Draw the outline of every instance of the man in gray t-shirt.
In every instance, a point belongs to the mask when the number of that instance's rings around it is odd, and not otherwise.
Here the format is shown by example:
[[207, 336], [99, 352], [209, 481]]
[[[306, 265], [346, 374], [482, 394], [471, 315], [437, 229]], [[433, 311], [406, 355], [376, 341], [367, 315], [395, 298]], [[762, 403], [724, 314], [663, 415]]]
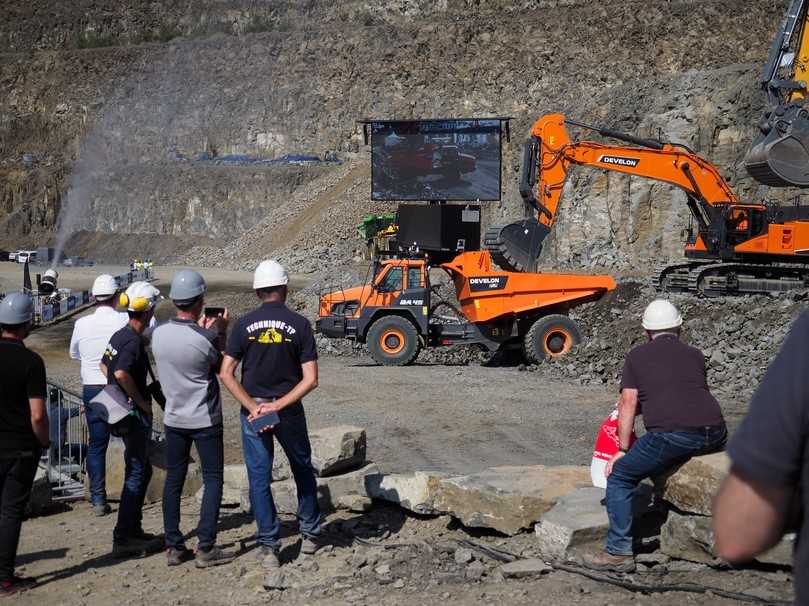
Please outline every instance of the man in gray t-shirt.
[[197, 534], [199, 543], [196, 555], [196, 565], [202, 568], [230, 562], [235, 557], [216, 546], [217, 525], [223, 486], [224, 449], [220, 388], [217, 377], [226, 338], [227, 310], [214, 318], [203, 315], [206, 284], [201, 275], [192, 270], [181, 270], [173, 278], [169, 295], [177, 309], [176, 317], [155, 329], [152, 338], [152, 349], [166, 401], [164, 416], [166, 451], [166, 476], [163, 500], [163, 511], [168, 566], [178, 565], [194, 556], [186, 547], [179, 527], [181, 494], [187, 471], [192, 443], [196, 446], [203, 475], [204, 489]]

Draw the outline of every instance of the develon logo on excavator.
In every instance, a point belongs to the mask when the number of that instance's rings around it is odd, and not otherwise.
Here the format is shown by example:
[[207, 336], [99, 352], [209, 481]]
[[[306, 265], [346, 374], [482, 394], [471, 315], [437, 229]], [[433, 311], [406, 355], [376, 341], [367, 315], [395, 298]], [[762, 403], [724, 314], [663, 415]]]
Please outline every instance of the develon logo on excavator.
[[635, 158], [620, 157], [618, 156], [603, 155], [599, 157], [598, 161], [602, 163], [614, 165], [630, 167], [634, 168], [638, 165], [640, 160]]

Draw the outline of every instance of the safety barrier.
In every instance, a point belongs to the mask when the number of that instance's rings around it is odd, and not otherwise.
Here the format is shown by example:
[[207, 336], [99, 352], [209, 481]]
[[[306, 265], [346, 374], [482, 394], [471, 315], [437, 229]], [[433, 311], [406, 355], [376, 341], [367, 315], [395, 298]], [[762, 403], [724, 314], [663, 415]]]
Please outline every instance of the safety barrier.
[[52, 499], [60, 501], [83, 499], [85, 492], [86, 459], [88, 444], [88, 431], [83, 412], [83, 404], [81, 396], [53, 382], [48, 382], [48, 398], [47, 405], [50, 427], [50, 449], [42, 456], [46, 461], [46, 469], [52, 492]]

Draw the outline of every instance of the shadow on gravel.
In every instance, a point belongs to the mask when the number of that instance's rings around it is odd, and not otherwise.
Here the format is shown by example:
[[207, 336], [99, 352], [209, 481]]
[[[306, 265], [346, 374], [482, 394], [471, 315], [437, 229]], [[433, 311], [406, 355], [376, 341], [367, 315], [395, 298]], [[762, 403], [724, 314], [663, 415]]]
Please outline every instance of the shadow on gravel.
[[68, 551], [68, 548], [60, 548], [58, 549], [54, 549], [44, 550], [18, 555], [16, 559], [17, 565], [24, 565], [35, 561], [51, 559], [60, 559], [65, 557]]

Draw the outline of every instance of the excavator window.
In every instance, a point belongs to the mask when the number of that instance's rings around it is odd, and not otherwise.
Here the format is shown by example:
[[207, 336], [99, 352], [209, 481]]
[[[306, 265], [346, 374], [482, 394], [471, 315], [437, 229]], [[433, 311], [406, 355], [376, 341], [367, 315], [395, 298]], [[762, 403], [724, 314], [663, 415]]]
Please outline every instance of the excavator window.
[[377, 292], [395, 292], [403, 290], [403, 271], [402, 267], [392, 267], [383, 277], [377, 286]]
[[422, 274], [421, 267], [410, 267], [408, 269], [407, 288], [410, 289], [418, 288], [423, 286], [421, 281]]

